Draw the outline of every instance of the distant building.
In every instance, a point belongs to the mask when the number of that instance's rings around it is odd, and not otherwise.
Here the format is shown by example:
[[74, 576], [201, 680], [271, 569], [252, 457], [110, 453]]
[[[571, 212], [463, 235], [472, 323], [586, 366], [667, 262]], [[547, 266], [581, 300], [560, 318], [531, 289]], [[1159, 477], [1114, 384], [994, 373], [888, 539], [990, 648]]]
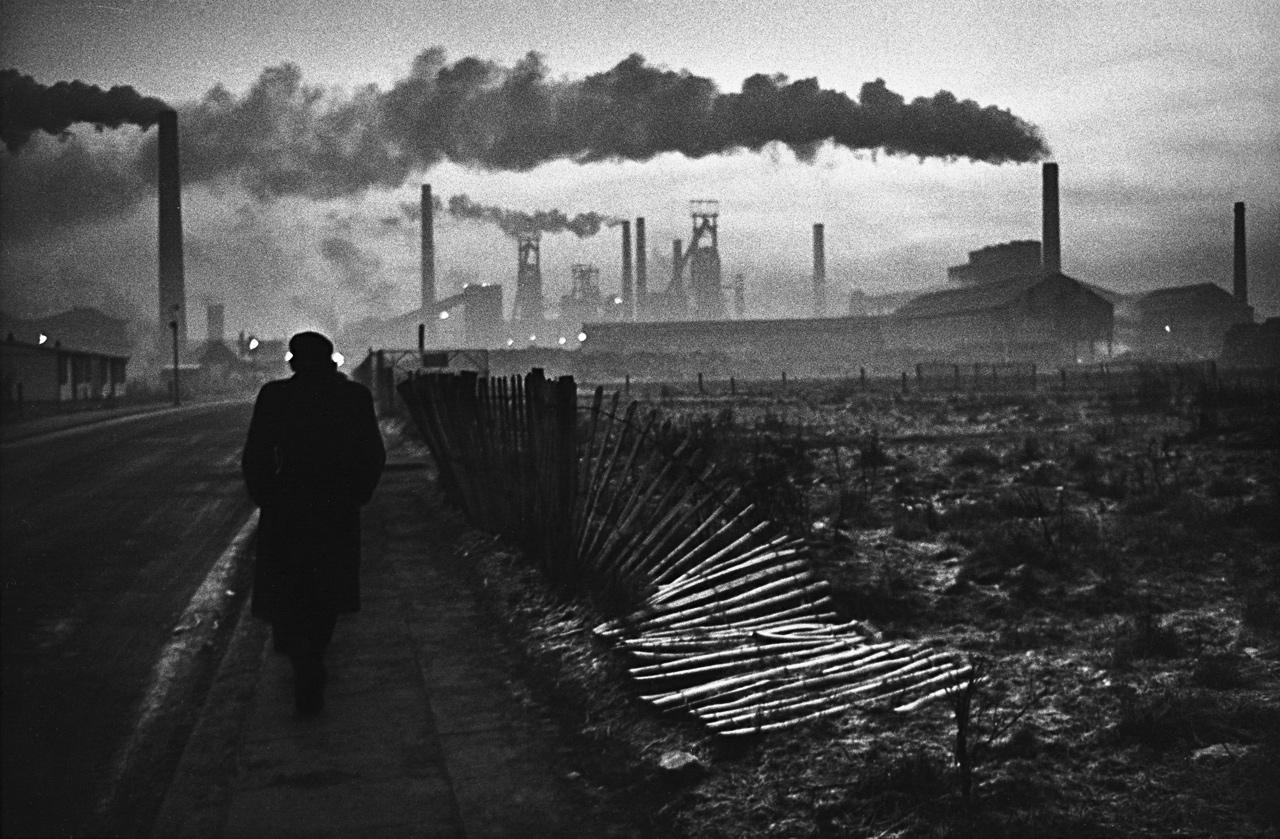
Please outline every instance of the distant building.
[[1260, 324], [1250, 323], [1238, 323], [1227, 329], [1221, 359], [1224, 364], [1241, 367], [1261, 367], [1280, 368], [1280, 317], [1270, 317]]
[[923, 359], [934, 357], [969, 361], [1042, 360], [1049, 361], [1075, 360], [1110, 353], [1114, 324], [1114, 305], [1088, 286], [1059, 272], [1043, 276], [1035, 275], [976, 284], [922, 295], [901, 307], [889, 318], [888, 343], [897, 349], [908, 351]]
[[935, 290], [942, 290], [941, 285], [925, 289], [917, 289], [901, 292], [881, 294], [868, 294], [860, 288], [855, 288], [851, 291], [849, 299], [848, 315], [855, 317], [886, 315], [891, 314], [899, 308], [914, 299]]
[[1216, 358], [1222, 350], [1225, 336], [1234, 325], [1252, 323], [1250, 308], [1226, 290], [1211, 282], [1196, 284], [1160, 289], [1141, 296], [1134, 302], [1135, 330], [1134, 344], [1143, 354], [1167, 358]]
[[1034, 240], [1017, 240], [989, 246], [969, 252], [969, 263], [947, 268], [948, 280], [952, 283], [962, 285], [997, 282], [1031, 276], [1041, 271], [1041, 242]]
[[682, 359], [686, 368], [715, 375], [746, 374], [776, 375], [787, 370], [796, 375], [847, 375], [884, 357], [883, 319], [878, 317], [797, 319], [651, 322], [644, 323], [610, 322], [587, 323], [583, 328], [586, 338], [581, 347], [586, 356], [656, 354]]
[[10, 333], [0, 345], [0, 397], [7, 402], [54, 402], [99, 400], [125, 395], [128, 357], [118, 355], [67, 348], [54, 341], [39, 342], [19, 341]]
[[127, 320], [113, 317], [91, 307], [76, 307], [61, 313], [37, 318], [21, 318], [0, 312], [0, 336], [14, 335], [16, 341], [40, 345], [40, 336], [45, 335], [47, 342], [58, 342], [61, 346], [85, 351], [126, 357], [132, 354], [134, 342]]

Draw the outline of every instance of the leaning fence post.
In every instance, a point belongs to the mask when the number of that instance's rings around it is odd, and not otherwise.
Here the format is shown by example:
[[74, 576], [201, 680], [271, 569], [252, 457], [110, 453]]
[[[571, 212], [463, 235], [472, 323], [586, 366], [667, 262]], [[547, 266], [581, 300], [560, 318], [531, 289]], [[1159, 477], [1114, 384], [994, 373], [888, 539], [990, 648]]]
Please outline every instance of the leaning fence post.
[[624, 393], [629, 395], [630, 391], [630, 378], [629, 374], [625, 374], [624, 385]]
[[867, 387], [867, 375], [865, 367], [860, 367], [860, 385], [862, 390], [865, 391]]
[[920, 363], [916, 363], [915, 370], [918, 390], [923, 391], [923, 365]]
[[704, 384], [703, 373], [699, 371], [698, 376], [698, 391], [701, 396], [705, 393], [704, 388]]
[[736, 383], [735, 379], [732, 375], [730, 378], [730, 389], [731, 395], [736, 395]]
[[902, 371], [901, 376], [901, 390], [904, 395], [908, 392], [908, 379], [906, 371]]

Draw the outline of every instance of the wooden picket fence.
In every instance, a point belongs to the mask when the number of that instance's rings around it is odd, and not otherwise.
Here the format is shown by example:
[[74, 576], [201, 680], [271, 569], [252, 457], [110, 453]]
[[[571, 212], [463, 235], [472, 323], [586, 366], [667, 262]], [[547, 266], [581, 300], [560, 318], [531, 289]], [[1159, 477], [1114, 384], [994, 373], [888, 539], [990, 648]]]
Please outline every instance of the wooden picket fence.
[[594, 630], [628, 656], [630, 672], [644, 699], [661, 708], [686, 710], [718, 733], [743, 734], [777, 729], [866, 706], [907, 712], [946, 695], [972, 671], [960, 655], [917, 644], [885, 642], [863, 622], [839, 620], [823, 581], [812, 573], [805, 543], [761, 518], [735, 489], [719, 485], [685, 442], [672, 447], [655, 411], [640, 419], [637, 402], [621, 408], [619, 393], [607, 401], [598, 387], [589, 407], [580, 410], [572, 376], [550, 381], [537, 370], [524, 377], [489, 378], [471, 374], [425, 374], [409, 378], [398, 388], [439, 469], [441, 487], [475, 526], [513, 539], [558, 584], [592, 596], [610, 618]]

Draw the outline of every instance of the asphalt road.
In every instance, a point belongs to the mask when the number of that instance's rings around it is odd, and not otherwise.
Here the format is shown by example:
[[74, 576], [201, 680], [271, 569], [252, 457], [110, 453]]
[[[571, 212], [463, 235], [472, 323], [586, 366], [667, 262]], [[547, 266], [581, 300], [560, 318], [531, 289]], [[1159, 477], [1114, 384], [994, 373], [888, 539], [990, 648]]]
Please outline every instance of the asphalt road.
[[[99, 803], [111, 797], [119, 757], [132, 732], [155, 665], [188, 601], [252, 511], [239, 475], [239, 455], [251, 410], [248, 403], [191, 408], [94, 425], [25, 440], [0, 448], [0, 566], [3, 576], [3, 706], [3, 835], [82, 835], [105, 830]], [[154, 777], [163, 778], [163, 762], [177, 758], [171, 746], [145, 753]]]

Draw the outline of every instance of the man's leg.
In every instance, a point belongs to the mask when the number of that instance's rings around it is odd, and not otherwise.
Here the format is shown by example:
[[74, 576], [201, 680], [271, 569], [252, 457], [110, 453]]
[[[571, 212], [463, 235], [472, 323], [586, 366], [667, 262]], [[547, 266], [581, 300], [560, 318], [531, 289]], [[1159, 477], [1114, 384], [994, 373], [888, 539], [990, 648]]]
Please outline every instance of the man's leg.
[[328, 612], [310, 612], [299, 617], [297, 624], [295, 653], [291, 653], [295, 669], [295, 702], [298, 712], [304, 716], [318, 713], [324, 706], [323, 689], [327, 680], [327, 673], [323, 659], [324, 653], [331, 639], [336, 623], [336, 614]]

